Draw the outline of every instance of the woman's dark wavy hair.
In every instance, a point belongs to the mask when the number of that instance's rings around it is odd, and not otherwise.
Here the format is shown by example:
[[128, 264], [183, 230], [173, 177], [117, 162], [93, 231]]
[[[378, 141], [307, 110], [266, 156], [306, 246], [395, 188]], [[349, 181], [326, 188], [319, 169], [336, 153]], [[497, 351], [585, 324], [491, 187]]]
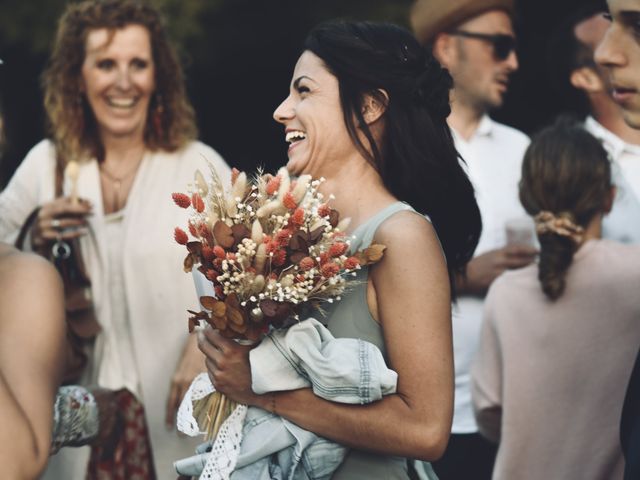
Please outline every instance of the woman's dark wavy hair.
[[[534, 217], [541, 211], [548, 211], [558, 216], [567, 218], [585, 229], [595, 215], [604, 211], [609, 201], [612, 186], [610, 162], [607, 153], [601, 143], [572, 118], [562, 117], [534, 137], [524, 156], [520, 186], [520, 199], [526, 211]], [[565, 278], [578, 246], [572, 239], [550, 232], [537, 235], [541, 244], [538, 276], [543, 291], [550, 300], [557, 300], [565, 290]]]
[[[461, 166], [446, 119], [450, 112], [449, 93], [453, 83], [450, 75], [415, 39], [408, 31], [395, 25], [363, 22], [330, 22], [317, 26], [307, 37], [304, 47], [322, 59], [329, 71], [338, 79], [341, 105], [344, 113], [345, 124], [354, 143], [380, 174], [386, 187], [397, 198], [410, 204], [418, 211], [429, 216], [437, 232], [445, 254], [451, 279], [454, 272], [463, 272], [476, 247], [481, 230], [481, 220], [472, 185]], [[384, 137], [377, 144], [362, 115], [362, 103], [366, 95], [372, 95], [386, 105]], [[366, 139], [364, 144], [357, 133], [361, 131]]]
[[[156, 9], [143, 0], [86, 0], [81, 2], [69, 4], [59, 22], [56, 36], [48, 66], [42, 76], [45, 107], [48, 119], [48, 128], [55, 144], [59, 162], [94, 156], [101, 161], [104, 156], [104, 148], [100, 140], [94, 115], [84, 95], [81, 95], [82, 67], [85, 57], [85, 47], [87, 36], [92, 30], [105, 28], [112, 33], [129, 25], [141, 25], [149, 31], [155, 71], [156, 90], [150, 103], [144, 134], [145, 145], [152, 150], [175, 151], [197, 136], [194, 111], [186, 95], [183, 72], [176, 53], [168, 38], [162, 17]], [[156, 110], [162, 129], [154, 128], [153, 114]]]

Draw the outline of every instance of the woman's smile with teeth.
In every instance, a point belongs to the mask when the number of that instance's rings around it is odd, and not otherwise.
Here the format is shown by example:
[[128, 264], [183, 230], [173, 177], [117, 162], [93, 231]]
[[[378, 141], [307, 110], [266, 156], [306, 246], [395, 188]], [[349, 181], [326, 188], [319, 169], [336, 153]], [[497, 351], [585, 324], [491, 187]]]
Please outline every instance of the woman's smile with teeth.
[[291, 131], [286, 133], [286, 137], [285, 138], [286, 142], [292, 144], [298, 141], [304, 140], [306, 138], [306, 134], [304, 132], [300, 131]]
[[136, 101], [136, 98], [113, 98], [107, 97], [107, 102], [110, 106], [122, 108], [129, 108], [135, 105]]

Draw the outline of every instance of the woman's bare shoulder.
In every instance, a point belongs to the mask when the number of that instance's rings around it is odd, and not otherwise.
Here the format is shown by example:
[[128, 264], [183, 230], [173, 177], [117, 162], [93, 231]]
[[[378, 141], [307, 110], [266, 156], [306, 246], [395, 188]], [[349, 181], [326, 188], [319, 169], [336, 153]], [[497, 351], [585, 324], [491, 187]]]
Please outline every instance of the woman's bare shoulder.
[[437, 247], [440, 251], [440, 244], [435, 229], [429, 220], [422, 215], [412, 210], [405, 210], [396, 213], [388, 218], [380, 225], [375, 234], [374, 239], [377, 243], [382, 243], [389, 247], [395, 246], [400, 247], [410, 247], [414, 248], [420, 245]]
[[38, 276], [45, 276], [44, 281], [51, 281], [52, 277], [60, 280], [55, 268], [51, 263], [42, 257], [33, 253], [20, 251], [9, 245], [0, 242], [0, 280], [5, 280], [5, 278], [10, 278], [14, 280], [25, 277], [29, 278]]
[[62, 306], [63, 290], [62, 282], [58, 273], [52, 264], [40, 256], [30, 253], [21, 252], [5, 244], [0, 244], [0, 305], [20, 305], [20, 308], [24, 308], [44, 310], [52, 308], [58, 308]]

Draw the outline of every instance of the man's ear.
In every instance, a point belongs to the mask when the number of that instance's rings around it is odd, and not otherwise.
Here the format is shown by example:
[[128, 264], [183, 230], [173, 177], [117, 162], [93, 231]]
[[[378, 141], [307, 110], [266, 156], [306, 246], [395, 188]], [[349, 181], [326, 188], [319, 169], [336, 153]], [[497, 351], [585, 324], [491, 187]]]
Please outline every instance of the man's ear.
[[455, 53], [454, 37], [446, 33], [438, 33], [434, 39], [432, 46], [432, 52], [434, 56], [444, 68], [450, 69], [450, 66], [453, 61], [454, 51]]
[[387, 92], [383, 89], [379, 89], [374, 92], [369, 93], [364, 95], [362, 103], [362, 115], [367, 125], [371, 125], [381, 118], [385, 112], [388, 104], [389, 97]]
[[599, 93], [603, 91], [605, 87], [603, 82], [597, 72], [593, 67], [585, 66], [573, 70], [570, 75], [570, 83], [576, 88], [583, 91], [588, 94]]

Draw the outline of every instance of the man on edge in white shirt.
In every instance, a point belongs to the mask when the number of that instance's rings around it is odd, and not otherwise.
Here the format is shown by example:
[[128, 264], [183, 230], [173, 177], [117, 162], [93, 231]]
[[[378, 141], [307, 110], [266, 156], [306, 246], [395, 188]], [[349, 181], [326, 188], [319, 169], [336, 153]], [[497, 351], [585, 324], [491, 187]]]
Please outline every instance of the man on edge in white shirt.
[[605, 68], [595, 63], [594, 54], [597, 45], [602, 41], [610, 23], [603, 15], [607, 6], [601, 1], [591, 0], [576, 10], [562, 23], [550, 44], [550, 70], [554, 73], [556, 90], [563, 93], [563, 89], [570, 88], [573, 92], [567, 91], [567, 96], [577, 94], [577, 109], [583, 108], [588, 115], [585, 121], [585, 128], [601, 141], [611, 157], [613, 179], [617, 192], [612, 211], [603, 220], [603, 238], [614, 240], [624, 243], [640, 243], [640, 130], [631, 127], [625, 122], [621, 108], [612, 98], [613, 93]]

